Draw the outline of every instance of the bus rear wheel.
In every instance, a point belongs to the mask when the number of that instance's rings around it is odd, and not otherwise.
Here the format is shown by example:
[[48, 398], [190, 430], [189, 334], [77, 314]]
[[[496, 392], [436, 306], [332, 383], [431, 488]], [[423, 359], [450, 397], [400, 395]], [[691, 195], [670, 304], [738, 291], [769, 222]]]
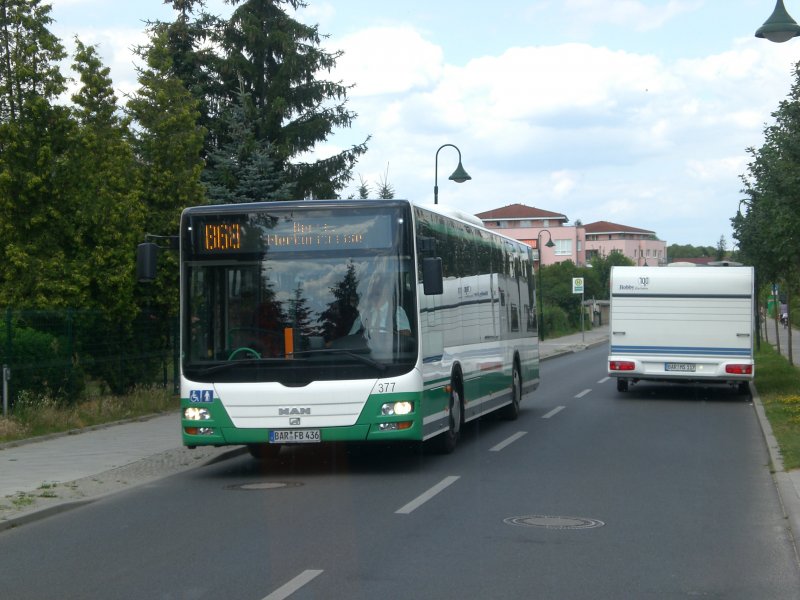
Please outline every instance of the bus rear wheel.
[[515, 420], [519, 417], [522, 391], [522, 380], [518, 364], [515, 360], [512, 375], [511, 398], [511, 403], [503, 408], [502, 416], [508, 420]]

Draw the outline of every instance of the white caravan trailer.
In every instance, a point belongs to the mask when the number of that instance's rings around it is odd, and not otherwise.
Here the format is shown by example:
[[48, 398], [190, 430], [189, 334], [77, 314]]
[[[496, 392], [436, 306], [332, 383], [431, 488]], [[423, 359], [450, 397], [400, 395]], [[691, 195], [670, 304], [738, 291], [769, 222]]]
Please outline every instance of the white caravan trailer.
[[644, 380], [692, 383], [725, 383], [737, 386], [740, 393], [747, 393], [754, 373], [753, 347], [754, 327], [754, 273], [752, 267], [681, 267], [671, 268], [614, 266], [611, 271], [610, 290], [611, 307], [608, 375], [617, 378], [617, 390], [626, 392], [631, 384]]

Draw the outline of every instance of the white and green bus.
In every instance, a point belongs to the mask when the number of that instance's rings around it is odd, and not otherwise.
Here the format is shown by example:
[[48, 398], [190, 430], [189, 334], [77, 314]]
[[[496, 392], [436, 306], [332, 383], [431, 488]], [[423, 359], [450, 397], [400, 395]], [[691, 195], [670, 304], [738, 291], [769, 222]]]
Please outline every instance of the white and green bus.
[[429, 441], [445, 452], [453, 451], [464, 423], [498, 410], [512, 420], [518, 416], [522, 396], [539, 385], [539, 357], [532, 252], [527, 245], [485, 229], [475, 217], [451, 213], [438, 206], [424, 207], [402, 200], [335, 200], [260, 203], [192, 207], [183, 212], [180, 225], [182, 438], [184, 445], [247, 445], [256, 458], [273, 456], [286, 444], [350, 441]]

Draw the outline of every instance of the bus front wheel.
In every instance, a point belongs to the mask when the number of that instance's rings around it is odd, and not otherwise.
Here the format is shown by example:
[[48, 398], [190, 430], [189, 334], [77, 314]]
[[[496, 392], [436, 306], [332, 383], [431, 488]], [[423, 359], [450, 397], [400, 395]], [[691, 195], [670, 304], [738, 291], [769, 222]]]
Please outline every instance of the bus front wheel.
[[447, 431], [434, 438], [436, 442], [436, 449], [442, 454], [448, 454], [454, 451], [459, 439], [461, 428], [464, 422], [463, 407], [461, 396], [458, 386], [452, 383], [449, 400], [449, 426]]
[[248, 444], [248, 449], [252, 457], [259, 460], [265, 460], [275, 458], [279, 455], [281, 446], [278, 444], [258, 443], [260, 444]]

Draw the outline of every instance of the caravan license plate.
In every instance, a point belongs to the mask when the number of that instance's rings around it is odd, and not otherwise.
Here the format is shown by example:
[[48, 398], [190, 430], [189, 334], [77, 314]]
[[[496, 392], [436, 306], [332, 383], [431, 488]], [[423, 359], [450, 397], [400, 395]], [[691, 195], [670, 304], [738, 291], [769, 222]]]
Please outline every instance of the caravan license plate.
[[668, 371], [691, 372], [695, 372], [695, 364], [685, 363], [665, 363], [665, 370]]
[[321, 442], [320, 430], [273, 430], [269, 432], [269, 443], [317, 443]]

